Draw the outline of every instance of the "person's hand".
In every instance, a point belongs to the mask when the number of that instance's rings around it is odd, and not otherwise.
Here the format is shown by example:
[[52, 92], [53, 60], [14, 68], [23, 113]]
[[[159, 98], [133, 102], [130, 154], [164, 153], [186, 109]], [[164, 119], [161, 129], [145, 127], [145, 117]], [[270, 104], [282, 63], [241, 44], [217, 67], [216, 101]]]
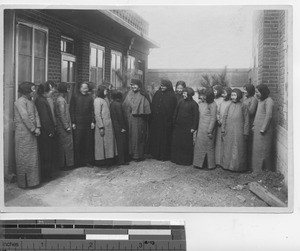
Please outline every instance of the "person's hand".
[[217, 121], [219, 127], [221, 127], [222, 124], [220, 120]]
[[67, 132], [71, 132], [71, 128], [69, 126], [66, 130]]
[[36, 128], [34, 131], [35, 136], [39, 136], [41, 133], [40, 128]]
[[191, 129], [191, 133], [194, 133], [196, 131], [193, 129]]
[[75, 130], [76, 130], [76, 124], [72, 124], [72, 129]]
[[125, 129], [121, 129], [121, 133], [123, 133], [127, 131]]
[[210, 139], [214, 138], [213, 137], [212, 133], [208, 133], [208, 138]]
[[53, 136], [54, 138], [54, 133], [50, 133], [48, 136], [52, 138]]
[[100, 131], [100, 136], [103, 137], [104, 137], [105, 133], [104, 128], [101, 128]]
[[265, 131], [264, 130], [260, 130], [260, 134], [263, 135], [265, 134]]
[[95, 128], [95, 124], [93, 123], [91, 123], [91, 129], [93, 130]]

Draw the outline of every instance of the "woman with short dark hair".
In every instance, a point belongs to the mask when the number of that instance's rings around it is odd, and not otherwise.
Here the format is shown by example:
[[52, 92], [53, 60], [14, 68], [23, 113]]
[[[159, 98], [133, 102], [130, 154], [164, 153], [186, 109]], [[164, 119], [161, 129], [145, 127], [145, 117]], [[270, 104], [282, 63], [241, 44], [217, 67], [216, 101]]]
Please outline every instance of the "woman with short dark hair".
[[183, 97], [183, 94], [182, 96], [184, 88], [186, 88], [186, 83], [183, 81], [178, 81], [176, 84], [175, 90], [175, 94], [177, 101], [177, 105], [179, 102]]
[[95, 121], [96, 121], [95, 128], [95, 165], [103, 165], [110, 164], [113, 158], [117, 155], [117, 151], [115, 138], [110, 114], [109, 105], [109, 101], [107, 97], [108, 92], [106, 87], [104, 85], [100, 85], [97, 90], [96, 97], [94, 101]]
[[74, 166], [74, 152], [73, 141], [72, 128], [69, 110], [69, 106], [66, 101], [66, 97], [69, 91], [69, 85], [64, 82], [58, 84], [57, 89], [57, 97], [55, 101], [55, 113], [57, 124], [58, 147], [58, 151], [57, 162], [59, 168], [64, 169], [69, 169]]
[[23, 82], [19, 85], [18, 92], [22, 95], [14, 102], [14, 111], [15, 133], [15, 148], [16, 166], [17, 178], [18, 186], [22, 188], [34, 187], [40, 184], [40, 173], [39, 154], [38, 147], [37, 138], [40, 134], [40, 126], [41, 128], [40, 119], [36, 107], [32, 99], [35, 92], [35, 87], [33, 83], [29, 82]]
[[269, 97], [270, 91], [266, 84], [261, 84], [256, 87], [256, 96], [258, 99], [258, 106], [252, 129], [253, 135], [252, 162], [251, 160], [252, 171], [257, 173], [263, 170], [272, 170], [272, 163], [271, 148], [273, 133], [273, 115], [274, 103], [271, 97]]
[[193, 99], [194, 94], [194, 90], [190, 87], [186, 87], [183, 92], [183, 99], [179, 101], [174, 113], [174, 120], [173, 118], [174, 128], [171, 149], [171, 162], [181, 165], [191, 165], [193, 162], [193, 139], [194, 133], [198, 127], [199, 118], [198, 105]]
[[55, 138], [56, 134], [56, 128], [53, 115], [54, 114], [47, 99], [50, 97], [51, 85], [48, 83], [43, 83], [39, 85], [37, 92], [38, 95], [35, 101], [35, 104], [40, 117], [41, 125], [41, 134], [38, 140], [40, 154], [41, 164], [41, 171], [42, 179], [46, 180], [49, 179], [54, 172], [56, 157], [56, 142]]
[[246, 149], [249, 132], [249, 121], [248, 108], [241, 100], [243, 96], [242, 91], [238, 89], [233, 89], [231, 95], [231, 102], [224, 113], [222, 125], [222, 138], [224, 142], [224, 148], [222, 164], [223, 168], [231, 171], [242, 172], [247, 170], [247, 157], [246, 159], [247, 153]]
[[215, 138], [216, 132], [217, 110], [217, 106], [214, 100], [214, 92], [210, 89], [206, 89], [205, 91], [199, 92], [199, 96], [202, 101], [199, 105], [199, 123], [197, 131], [197, 134], [195, 142], [194, 153], [193, 166], [200, 168], [205, 168], [205, 160], [207, 160], [207, 169], [213, 169], [216, 167], [215, 158]]

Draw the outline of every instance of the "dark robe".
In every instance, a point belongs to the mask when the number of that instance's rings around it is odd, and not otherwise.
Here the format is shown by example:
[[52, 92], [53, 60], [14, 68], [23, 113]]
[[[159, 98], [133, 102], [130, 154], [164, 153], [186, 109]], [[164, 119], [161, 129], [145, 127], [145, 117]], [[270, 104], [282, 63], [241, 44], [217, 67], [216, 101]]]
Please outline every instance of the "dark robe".
[[94, 130], [91, 129], [91, 123], [94, 123], [95, 119], [94, 118], [94, 110], [93, 97], [90, 95], [83, 95], [79, 93], [75, 95], [74, 94], [70, 102], [70, 110], [71, 122], [76, 125], [76, 128], [73, 132], [74, 140], [74, 155], [75, 165], [78, 167], [93, 163], [94, 161]]
[[[118, 158], [118, 164], [120, 165], [124, 164], [129, 161], [128, 144], [128, 128], [127, 128], [125, 120], [121, 102], [117, 101], [112, 101], [110, 105], [110, 109], [111, 117], [112, 122], [117, 146]], [[121, 132], [122, 128], [123, 129], [127, 130], [125, 132]]]
[[177, 105], [179, 102], [179, 101], [183, 99], [183, 95], [178, 93], [175, 94], [177, 101]]
[[126, 96], [122, 105], [123, 110], [125, 114], [126, 121], [128, 125], [129, 145], [129, 153], [133, 159], [138, 160], [143, 159], [145, 154], [147, 138], [148, 130], [148, 117], [151, 113], [150, 103], [147, 97], [143, 94], [139, 92], [135, 93], [133, 91], [129, 91]]
[[56, 134], [56, 130], [54, 121], [52, 111], [46, 97], [38, 96], [35, 101], [35, 104], [40, 118], [41, 126], [41, 134], [38, 138], [38, 142], [40, 155], [41, 167], [41, 175], [43, 179], [49, 178], [51, 174], [55, 171], [56, 161], [56, 150], [57, 148], [55, 136]]
[[198, 126], [199, 118], [198, 104], [191, 98], [187, 100], [182, 99], [177, 106], [175, 110], [174, 117], [174, 128], [172, 140], [171, 157], [171, 161], [177, 164], [184, 165], [191, 165], [193, 162], [193, 134], [190, 129], [197, 130]]
[[155, 159], [162, 160], [170, 160], [171, 154], [171, 143], [173, 127], [173, 117], [177, 102], [174, 92], [168, 91], [163, 92], [159, 89], [154, 95], [151, 107], [152, 114], [151, 114], [150, 137], [150, 153]]

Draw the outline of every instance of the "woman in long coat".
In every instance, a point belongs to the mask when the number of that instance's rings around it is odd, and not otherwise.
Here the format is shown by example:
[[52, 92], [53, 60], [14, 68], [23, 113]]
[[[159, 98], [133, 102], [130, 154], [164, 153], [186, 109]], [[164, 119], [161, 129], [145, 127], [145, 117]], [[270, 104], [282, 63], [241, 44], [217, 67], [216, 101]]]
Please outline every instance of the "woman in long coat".
[[[255, 89], [254, 85], [250, 84], [246, 84], [245, 86], [244, 84], [245, 97], [243, 102], [247, 105], [249, 112], [249, 127], [252, 128], [255, 116], [257, 110], [258, 102], [257, 98], [255, 96]], [[247, 147], [247, 164], [250, 170], [251, 166], [252, 151], [253, 139], [253, 134], [252, 130], [250, 130], [249, 135]]]
[[226, 109], [231, 102], [231, 95], [232, 89], [229, 87], [225, 87], [223, 90], [222, 98], [223, 97], [224, 99], [222, 103], [221, 101], [217, 114], [217, 119], [218, 117], [217, 123], [218, 127], [217, 128], [216, 142], [215, 147], [216, 165], [218, 166], [222, 166], [223, 153], [224, 149], [224, 143], [222, 140], [221, 128], [223, 120], [224, 113]]
[[233, 89], [231, 95], [232, 101], [226, 110], [223, 117], [222, 130], [222, 137], [224, 141], [224, 146], [223, 163], [223, 168], [228, 170], [240, 172], [247, 170], [247, 157], [246, 159], [247, 152], [246, 150], [247, 140], [249, 133], [249, 120], [248, 107], [241, 102], [242, 96], [242, 92], [238, 89]]
[[177, 103], [177, 99], [176, 99], [171, 81], [163, 79], [161, 82], [161, 86], [159, 90], [155, 94], [152, 101], [151, 108], [152, 113], [151, 114], [150, 137], [150, 153], [152, 157], [158, 160], [164, 160], [162, 161], [170, 160], [171, 154], [171, 143], [173, 127], [173, 117], [174, 113]]
[[74, 148], [74, 157], [76, 167], [88, 166], [94, 163], [94, 129], [95, 125], [94, 110], [94, 101], [92, 95], [88, 94], [89, 88], [88, 82], [82, 82], [79, 87], [79, 92], [74, 94], [71, 99], [70, 104], [70, 113], [72, 125], [73, 132]]
[[184, 88], [186, 88], [186, 83], [183, 81], [178, 81], [176, 84], [175, 90], [175, 94], [177, 101], [177, 105], [182, 98], [183, 100], [183, 94], [182, 96]]
[[122, 101], [123, 96], [121, 92], [114, 89], [111, 93], [111, 97], [112, 101], [110, 105], [110, 111], [113, 128], [116, 141], [118, 156], [118, 165], [124, 165], [129, 164], [128, 141], [128, 129], [125, 120], [125, 116], [123, 112], [122, 105], [121, 101]]
[[47, 99], [50, 95], [51, 86], [47, 82], [39, 85], [37, 92], [38, 95], [35, 101], [36, 108], [39, 114], [41, 125], [41, 134], [38, 140], [39, 149], [40, 153], [41, 165], [41, 174], [43, 179], [49, 179], [54, 172], [56, 167], [56, 163], [57, 155], [56, 157], [57, 144], [55, 136], [56, 136], [56, 128], [53, 116], [53, 112]]
[[57, 124], [58, 148], [57, 163], [58, 167], [62, 169], [66, 169], [71, 168], [74, 164], [74, 154], [73, 141], [72, 128], [69, 110], [69, 107], [66, 101], [65, 97], [68, 92], [68, 83], [59, 83], [57, 87], [57, 91], [55, 103], [55, 113]]
[[258, 99], [258, 106], [252, 129], [253, 135], [252, 162], [251, 160], [252, 171], [257, 173], [263, 170], [272, 170], [271, 153], [271, 148], [273, 133], [273, 112], [274, 104], [273, 100], [269, 96], [270, 92], [268, 86], [264, 84], [261, 84], [256, 87], [256, 96]]
[[[217, 105], [218, 110], [220, 106], [220, 105], [223, 101], [222, 92], [223, 94], [223, 87], [220, 85], [216, 85], [214, 86], [213, 87], [214, 94], [215, 96], [215, 100], [214, 100]], [[218, 117], [217, 119], [219, 119]]]
[[108, 164], [117, 154], [116, 142], [115, 140], [112, 123], [110, 114], [109, 105], [109, 101], [107, 97], [108, 92], [106, 86], [100, 85], [97, 90], [96, 97], [94, 101], [94, 108], [96, 125], [95, 128], [95, 157], [96, 165]]
[[199, 91], [199, 96], [204, 102], [199, 103], [199, 122], [196, 139], [195, 141], [194, 154], [193, 164], [195, 167], [204, 168], [205, 159], [207, 158], [207, 165], [208, 169], [212, 169], [216, 167], [215, 160], [215, 138], [216, 132], [217, 110], [217, 106], [214, 100], [214, 95], [213, 90], [207, 89]]
[[193, 133], [197, 130], [198, 126], [199, 119], [198, 104], [193, 100], [194, 90], [188, 87], [183, 91], [183, 99], [179, 103], [176, 108], [174, 114], [174, 128], [172, 140], [171, 153], [171, 162], [181, 165], [191, 165], [193, 162]]
[[122, 105], [125, 115], [126, 121], [128, 126], [129, 144], [129, 154], [135, 161], [139, 161], [144, 160], [144, 156], [146, 148], [146, 144], [148, 131], [148, 117], [151, 113], [150, 102], [147, 96], [142, 90], [142, 82], [137, 79], [131, 79], [131, 90], [127, 94]]
[[19, 99], [15, 101], [14, 108], [15, 136], [15, 148], [16, 164], [17, 178], [18, 186], [22, 188], [34, 187], [40, 184], [40, 169], [39, 154], [38, 147], [37, 138], [40, 134], [40, 128], [41, 126], [39, 116], [35, 105], [32, 100], [32, 97], [35, 91], [34, 84], [29, 82], [24, 82], [19, 85], [18, 91], [22, 95]]

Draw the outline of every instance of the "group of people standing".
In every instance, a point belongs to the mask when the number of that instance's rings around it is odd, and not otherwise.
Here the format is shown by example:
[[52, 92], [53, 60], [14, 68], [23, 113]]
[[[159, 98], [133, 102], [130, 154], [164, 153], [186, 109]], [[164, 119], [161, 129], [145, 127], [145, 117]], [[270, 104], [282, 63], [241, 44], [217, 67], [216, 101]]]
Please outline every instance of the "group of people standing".
[[82, 82], [78, 87], [78, 91], [73, 94], [69, 105], [67, 101], [69, 87], [67, 83], [54, 84], [51, 80], [39, 85], [37, 91], [35, 84], [28, 82], [24, 82], [19, 85], [20, 98], [15, 102], [15, 133], [16, 161], [18, 186], [23, 188], [38, 186], [41, 181], [49, 178], [54, 171], [69, 169], [74, 167], [89, 166], [125, 165], [132, 161], [143, 161], [146, 155], [158, 160], [165, 161], [169, 160], [180, 165], [194, 165], [195, 167], [212, 169], [218, 166], [234, 171], [261, 171], [263, 164], [267, 169], [270, 164], [270, 146], [272, 135], [272, 118], [273, 102], [269, 96], [269, 89], [264, 83], [255, 87], [250, 84], [245, 85], [245, 100], [243, 94], [239, 89], [217, 86], [210, 88], [198, 90], [199, 102], [194, 101], [194, 90], [186, 85], [184, 81], [178, 81], [174, 92], [172, 81], [165, 79], [161, 80], [160, 88], [152, 95], [144, 91], [142, 82], [137, 79], [132, 79], [129, 91], [124, 94], [117, 90], [112, 90], [110, 83], [98, 86], [96, 90], [92, 90], [89, 82]]

